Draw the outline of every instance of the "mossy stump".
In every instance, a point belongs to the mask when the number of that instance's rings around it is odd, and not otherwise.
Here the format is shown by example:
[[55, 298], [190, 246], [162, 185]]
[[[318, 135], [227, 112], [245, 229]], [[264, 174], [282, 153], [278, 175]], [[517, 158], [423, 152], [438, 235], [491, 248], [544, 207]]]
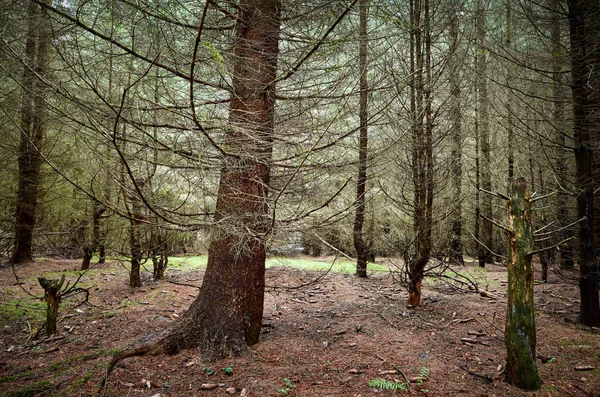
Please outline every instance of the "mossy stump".
[[505, 341], [507, 350], [506, 381], [515, 386], [525, 390], [539, 390], [541, 382], [536, 363], [536, 340], [535, 315], [533, 301], [533, 268], [532, 263], [533, 241], [533, 232], [531, 214], [531, 199], [526, 180], [522, 178], [510, 179], [509, 189], [508, 214], [509, 244], [508, 281], [508, 302], [505, 333]]

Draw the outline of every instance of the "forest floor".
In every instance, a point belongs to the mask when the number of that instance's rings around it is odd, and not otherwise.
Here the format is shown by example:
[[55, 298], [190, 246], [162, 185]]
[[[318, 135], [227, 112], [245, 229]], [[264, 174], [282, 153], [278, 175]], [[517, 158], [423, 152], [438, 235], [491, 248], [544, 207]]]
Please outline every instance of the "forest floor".
[[[101, 395], [110, 396], [334, 396], [358, 397], [404, 395], [453, 396], [600, 396], [600, 335], [575, 324], [579, 304], [575, 272], [550, 273], [550, 283], [535, 285], [538, 367], [544, 383], [540, 392], [525, 393], [505, 383], [502, 372], [505, 359], [503, 336], [506, 305], [506, 269], [501, 266], [488, 266], [484, 271], [471, 264], [460, 270], [462, 274], [470, 273], [481, 287], [499, 298], [495, 299], [456, 290], [438, 280], [430, 279], [424, 283], [423, 306], [415, 311], [405, 307], [407, 293], [395, 282], [390, 272], [373, 272], [367, 280], [360, 280], [347, 273], [329, 273], [315, 282], [325, 272], [275, 266], [267, 271], [267, 288], [263, 332], [260, 343], [251, 348], [248, 356], [205, 364], [198, 350], [186, 350], [174, 356], [129, 358], [117, 365]], [[10, 267], [0, 268], [0, 392], [4, 396], [95, 396], [112, 351], [141, 342], [147, 335], [156, 334], [176, 320], [194, 299], [197, 288], [169, 282], [200, 285], [205, 268], [168, 268], [165, 281], [156, 282], [145, 272], [143, 287], [133, 290], [127, 286], [128, 270], [116, 263], [97, 265], [83, 277], [84, 286], [90, 287], [90, 305], [74, 306], [78, 298], [65, 302], [60, 311], [59, 337], [48, 339], [31, 337], [44, 320], [44, 303], [27, 296], [24, 291], [41, 296], [37, 276], [57, 278], [66, 270], [68, 279], [75, 280], [79, 261], [53, 260], [39, 261], [18, 267], [19, 286]], [[378, 378], [403, 383], [408, 379], [421, 376], [426, 379], [409, 384], [409, 392], [371, 388], [368, 383]], [[216, 386], [214, 390], [202, 390], [208, 383]], [[595, 367], [583, 372], [581, 366]]]

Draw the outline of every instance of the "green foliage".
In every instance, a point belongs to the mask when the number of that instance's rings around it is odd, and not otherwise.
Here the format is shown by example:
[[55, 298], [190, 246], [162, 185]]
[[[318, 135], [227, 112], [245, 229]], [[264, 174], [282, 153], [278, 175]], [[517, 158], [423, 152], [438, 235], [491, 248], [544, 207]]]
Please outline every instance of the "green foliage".
[[88, 382], [91, 378], [93, 374], [89, 372], [82, 377], [78, 379], [71, 384], [69, 388], [70, 392], [74, 392]]
[[407, 391], [406, 384], [392, 381], [390, 381], [380, 378], [376, 378], [368, 382], [368, 386], [372, 388], [383, 390], [394, 390]]
[[296, 387], [289, 378], [284, 378], [285, 387], [278, 389], [277, 392], [282, 396], [284, 396], [288, 394], [292, 389]]
[[216, 372], [213, 369], [209, 368], [202, 368], [202, 370], [206, 375], [210, 376], [214, 374]]
[[232, 363], [233, 364], [228, 364], [230, 365], [222, 369], [223, 372], [228, 375], [233, 375], [233, 368], [234, 364]]

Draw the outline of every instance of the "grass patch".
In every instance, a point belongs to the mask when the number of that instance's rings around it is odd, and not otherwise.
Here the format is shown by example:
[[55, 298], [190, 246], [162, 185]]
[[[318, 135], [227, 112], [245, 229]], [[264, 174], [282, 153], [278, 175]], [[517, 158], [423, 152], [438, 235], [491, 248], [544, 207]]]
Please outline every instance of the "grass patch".
[[77, 390], [87, 383], [92, 376], [92, 372], [88, 372], [82, 377], [73, 382], [69, 388], [69, 392], [72, 393], [76, 392]]
[[179, 257], [169, 257], [169, 261], [168, 268], [173, 268], [183, 270], [191, 270], [204, 267], [206, 266], [208, 257], [207, 255], [199, 255], [201, 256]]
[[[331, 266], [331, 260], [304, 258], [271, 257], [266, 260], [266, 268], [281, 266], [284, 267], [292, 267], [307, 270], [328, 270]], [[207, 263], [207, 255], [189, 257], [169, 257], [169, 267], [181, 270], [190, 270], [205, 267]], [[354, 273], [356, 269], [356, 262], [348, 260], [337, 260], [331, 269], [333, 272], [344, 273]], [[388, 271], [388, 267], [374, 263], [368, 262], [368, 271]]]
[[[267, 268], [279, 266], [288, 267], [292, 267], [305, 270], [327, 270], [331, 268], [331, 271], [339, 273], [354, 273], [356, 270], [356, 262], [348, 260], [338, 260], [332, 265], [330, 260], [307, 258], [295, 258], [277, 257], [267, 258], [266, 265]], [[389, 270], [387, 267], [377, 264], [369, 262], [367, 267], [369, 271], [383, 271], [387, 272]]]

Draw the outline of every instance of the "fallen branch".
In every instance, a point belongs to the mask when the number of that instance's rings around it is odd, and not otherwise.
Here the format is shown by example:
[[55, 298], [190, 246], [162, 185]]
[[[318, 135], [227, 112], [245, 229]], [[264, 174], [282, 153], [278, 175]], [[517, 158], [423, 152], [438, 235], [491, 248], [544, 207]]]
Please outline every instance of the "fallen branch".
[[486, 375], [484, 375], [471, 371], [466, 365], [462, 365], [459, 367], [468, 373], [474, 376], [485, 380], [489, 382], [489, 383], [493, 383], [494, 379], [493, 377]]

